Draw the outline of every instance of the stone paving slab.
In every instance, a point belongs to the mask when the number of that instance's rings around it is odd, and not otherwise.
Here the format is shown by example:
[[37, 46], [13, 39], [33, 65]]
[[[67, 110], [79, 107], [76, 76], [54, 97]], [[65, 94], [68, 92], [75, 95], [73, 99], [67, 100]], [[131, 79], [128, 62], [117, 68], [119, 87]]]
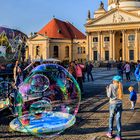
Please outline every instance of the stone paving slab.
[[[136, 105], [136, 109], [134, 111], [130, 110], [131, 104], [130, 106], [129, 96], [127, 93], [124, 97], [123, 102], [123, 108], [122, 119], [122, 123], [123, 129], [122, 127], [123, 133], [122, 131], [123, 140], [140, 140], [140, 118], [139, 120], [140, 112], [140, 106], [139, 108], [140, 100], [140, 94], [138, 94], [138, 100]], [[105, 135], [108, 129], [108, 119], [104, 120], [104, 122], [105, 125], [101, 125], [106, 127], [106, 129], [104, 129], [104, 132], [100, 132], [96, 133], [96, 137], [95, 135], [91, 140], [109, 140]], [[107, 111], [107, 106], [105, 106], [104, 109]], [[109, 113], [105, 115], [107, 115], [107, 119], [109, 117]]]

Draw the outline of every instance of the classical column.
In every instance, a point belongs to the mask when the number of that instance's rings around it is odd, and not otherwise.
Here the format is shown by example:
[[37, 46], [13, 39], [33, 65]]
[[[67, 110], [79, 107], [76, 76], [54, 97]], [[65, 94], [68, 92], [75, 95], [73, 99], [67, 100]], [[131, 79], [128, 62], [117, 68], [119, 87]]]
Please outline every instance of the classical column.
[[101, 59], [101, 32], [99, 30], [98, 35], [98, 45], [97, 49], [98, 53], [98, 61], [102, 60]]
[[101, 35], [101, 47], [100, 52], [101, 50], [100, 57], [102, 61], [103, 59], [103, 46], [104, 42], [103, 37], [103, 33], [102, 31], [100, 37]]
[[110, 40], [109, 53], [109, 59], [112, 60], [113, 58], [113, 31], [110, 31]]
[[93, 36], [91, 34], [90, 39], [90, 61], [93, 60]]
[[138, 40], [138, 30], [136, 28], [135, 33], [135, 45], [134, 54], [135, 58], [134, 56], [135, 61], [136, 63], [139, 58], [139, 53]]
[[125, 36], [125, 30], [123, 30], [122, 33], [122, 57], [123, 59], [121, 60], [125, 61], [126, 59], [126, 49], [125, 46], [126, 48], [125, 43], [126, 40], [125, 39], [126, 34]]
[[90, 42], [90, 33], [87, 33], [87, 41], [88, 45], [87, 49], [88, 47], [88, 52], [87, 57], [89, 62], [91, 56], [90, 47], [91, 47]]
[[115, 60], [115, 32], [112, 32], [112, 53], [113, 51], [112, 56], [113, 60]]
[[86, 54], [86, 60], [89, 61], [89, 36], [88, 32], [86, 32], [87, 36], [87, 41]]

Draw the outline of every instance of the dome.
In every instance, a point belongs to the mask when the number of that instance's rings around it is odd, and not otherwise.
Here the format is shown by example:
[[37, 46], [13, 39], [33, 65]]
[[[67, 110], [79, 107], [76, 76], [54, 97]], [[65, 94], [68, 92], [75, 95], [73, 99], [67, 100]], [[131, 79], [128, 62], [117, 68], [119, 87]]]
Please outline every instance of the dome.
[[[23, 44], [27, 39], [28, 38], [27, 35], [22, 32], [18, 30], [9, 28], [3, 27], [0, 26], [0, 61], [6, 60], [11, 61], [15, 59], [18, 59], [20, 55], [21, 51], [20, 53], [19, 49], [20, 51]], [[22, 51], [23, 52], [24, 52], [23, 48]]]
[[132, 10], [134, 10], [138, 8], [140, 8], [140, 0], [108, 0], [108, 10], [110, 10], [116, 7], [116, 2], [119, 1], [119, 7], [125, 10], [129, 10], [127, 11]]
[[0, 34], [4, 32], [8, 38], [8, 39], [12, 39], [17, 36], [20, 35], [22, 36], [20, 37], [27, 37], [27, 35], [26, 35], [22, 32], [18, 30], [5, 27], [0, 26]]

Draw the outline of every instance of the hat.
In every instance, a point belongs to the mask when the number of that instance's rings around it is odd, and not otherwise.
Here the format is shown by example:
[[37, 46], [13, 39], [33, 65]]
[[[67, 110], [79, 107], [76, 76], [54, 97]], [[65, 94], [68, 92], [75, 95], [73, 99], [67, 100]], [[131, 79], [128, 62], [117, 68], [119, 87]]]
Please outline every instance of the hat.
[[115, 81], [121, 82], [122, 80], [121, 76], [117, 75], [118, 76], [114, 76], [113, 79]]

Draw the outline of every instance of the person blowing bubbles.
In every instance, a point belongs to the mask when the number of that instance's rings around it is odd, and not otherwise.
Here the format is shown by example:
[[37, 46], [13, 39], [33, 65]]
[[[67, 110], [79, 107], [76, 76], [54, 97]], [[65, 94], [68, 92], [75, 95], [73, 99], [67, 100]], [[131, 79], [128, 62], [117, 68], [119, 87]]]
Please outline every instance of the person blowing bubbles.
[[109, 126], [108, 133], [106, 135], [107, 137], [112, 138], [113, 136], [113, 128], [114, 118], [116, 115], [117, 134], [115, 138], [115, 140], [121, 140], [121, 134], [122, 128], [121, 121], [122, 107], [122, 103], [123, 87], [121, 81], [122, 80], [120, 76], [114, 76], [113, 78], [113, 82], [108, 86], [106, 88], [107, 96], [109, 99], [109, 115], [110, 113], [109, 120]]

